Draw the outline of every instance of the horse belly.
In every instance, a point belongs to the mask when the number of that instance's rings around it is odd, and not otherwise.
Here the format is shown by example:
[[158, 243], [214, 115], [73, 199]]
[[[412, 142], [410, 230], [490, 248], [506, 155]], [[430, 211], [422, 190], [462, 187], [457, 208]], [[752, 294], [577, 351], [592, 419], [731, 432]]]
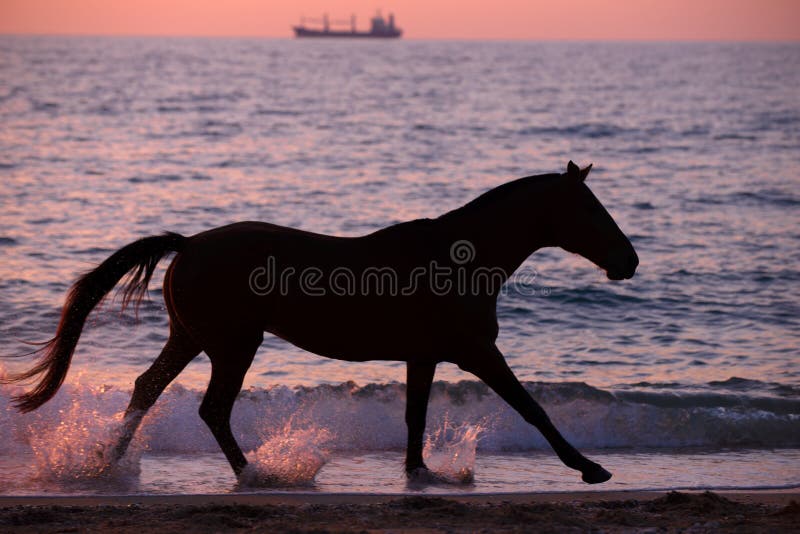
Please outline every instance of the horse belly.
[[348, 361], [389, 360], [405, 360], [420, 350], [422, 346], [414, 332], [391, 315], [381, 314], [367, 307], [356, 310], [336, 307], [332, 309], [321, 303], [314, 304], [310, 301], [304, 309], [283, 308], [279, 305], [268, 315], [264, 329], [304, 350], [326, 357]]

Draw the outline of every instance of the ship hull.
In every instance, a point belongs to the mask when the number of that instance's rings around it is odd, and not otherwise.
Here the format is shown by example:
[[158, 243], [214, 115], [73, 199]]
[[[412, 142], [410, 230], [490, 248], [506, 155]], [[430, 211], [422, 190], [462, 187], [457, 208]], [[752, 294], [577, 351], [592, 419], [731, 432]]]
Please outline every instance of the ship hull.
[[403, 31], [397, 30], [390, 32], [366, 32], [313, 30], [301, 27], [294, 27], [295, 36], [299, 38], [307, 38], [311, 37], [318, 38], [369, 38], [388, 39], [401, 37]]

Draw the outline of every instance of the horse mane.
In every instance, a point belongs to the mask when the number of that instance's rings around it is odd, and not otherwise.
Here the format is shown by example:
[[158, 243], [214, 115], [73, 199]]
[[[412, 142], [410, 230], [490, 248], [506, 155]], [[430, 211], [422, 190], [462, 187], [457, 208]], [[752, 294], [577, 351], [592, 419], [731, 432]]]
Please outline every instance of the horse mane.
[[524, 188], [526, 193], [530, 193], [529, 188], [540, 189], [544, 191], [558, 179], [562, 175], [555, 173], [536, 175], [524, 177], [510, 181], [495, 187], [485, 192], [462, 206], [444, 214], [440, 218], [467, 213], [485, 208], [500, 203], [509, 198], [520, 194]]

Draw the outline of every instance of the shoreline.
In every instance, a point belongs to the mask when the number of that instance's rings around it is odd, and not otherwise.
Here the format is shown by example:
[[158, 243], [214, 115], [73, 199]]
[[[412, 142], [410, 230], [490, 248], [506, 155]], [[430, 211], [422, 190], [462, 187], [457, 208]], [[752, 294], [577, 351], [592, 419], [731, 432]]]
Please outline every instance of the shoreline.
[[691, 492], [592, 491], [582, 492], [461, 495], [404, 495], [288, 493], [223, 495], [0, 497], [0, 529], [4, 532], [127, 532], [140, 534], [143, 529], [164, 533], [193, 532], [219, 532], [236, 530], [314, 532], [469, 532], [482, 531], [499, 532], [560, 531], [584, 532], [669, 531], [715, 532], [719, 531], [764, 532], [796, 531], [800, 518], [800, 491]]
[[19, 506], [124, 506], [133, 504], [146, 505], [243, 505], [254, 506], [277, 505], [333, 505], [356, 504], [381, 504], [407, 498], [442, 499], [466, 504], [495, 503], [552, 503], [575, 502], [587, 503], [630, 500], [643, 501], [655, 500], [670, 494], [702, 495], [711, 494], [739, 502], [775, 505], [787, 505], [794, 500], [800, 502], [800, 489], [738, 490], [681, 490], [610, 490], [547, 492], [495, 493], [449, 493], [435, 494], [413, 493], [336, 493], [294, 492], [211, 494], [163, 495], [56, 495], [0, 496], [0, 508]]

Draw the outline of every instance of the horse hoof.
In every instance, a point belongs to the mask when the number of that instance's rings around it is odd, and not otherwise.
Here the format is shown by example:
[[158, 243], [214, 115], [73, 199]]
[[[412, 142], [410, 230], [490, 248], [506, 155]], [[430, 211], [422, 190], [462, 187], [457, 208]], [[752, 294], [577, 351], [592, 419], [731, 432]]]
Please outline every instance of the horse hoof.
[[595, 464], [592, 468], [582, 472], [582, 480], [586, 483], [591, 484], [595, 484], [602, 483], [608, 481], [612, 477], [611, 473], [599, 465]]
[[409, 481], [413, 483], [428, 484], [437, 484], [445, 482], [445, 479], [441, 476], [431, 471], [426, 467], [420, 467], [413, 469], [406, 472]]

